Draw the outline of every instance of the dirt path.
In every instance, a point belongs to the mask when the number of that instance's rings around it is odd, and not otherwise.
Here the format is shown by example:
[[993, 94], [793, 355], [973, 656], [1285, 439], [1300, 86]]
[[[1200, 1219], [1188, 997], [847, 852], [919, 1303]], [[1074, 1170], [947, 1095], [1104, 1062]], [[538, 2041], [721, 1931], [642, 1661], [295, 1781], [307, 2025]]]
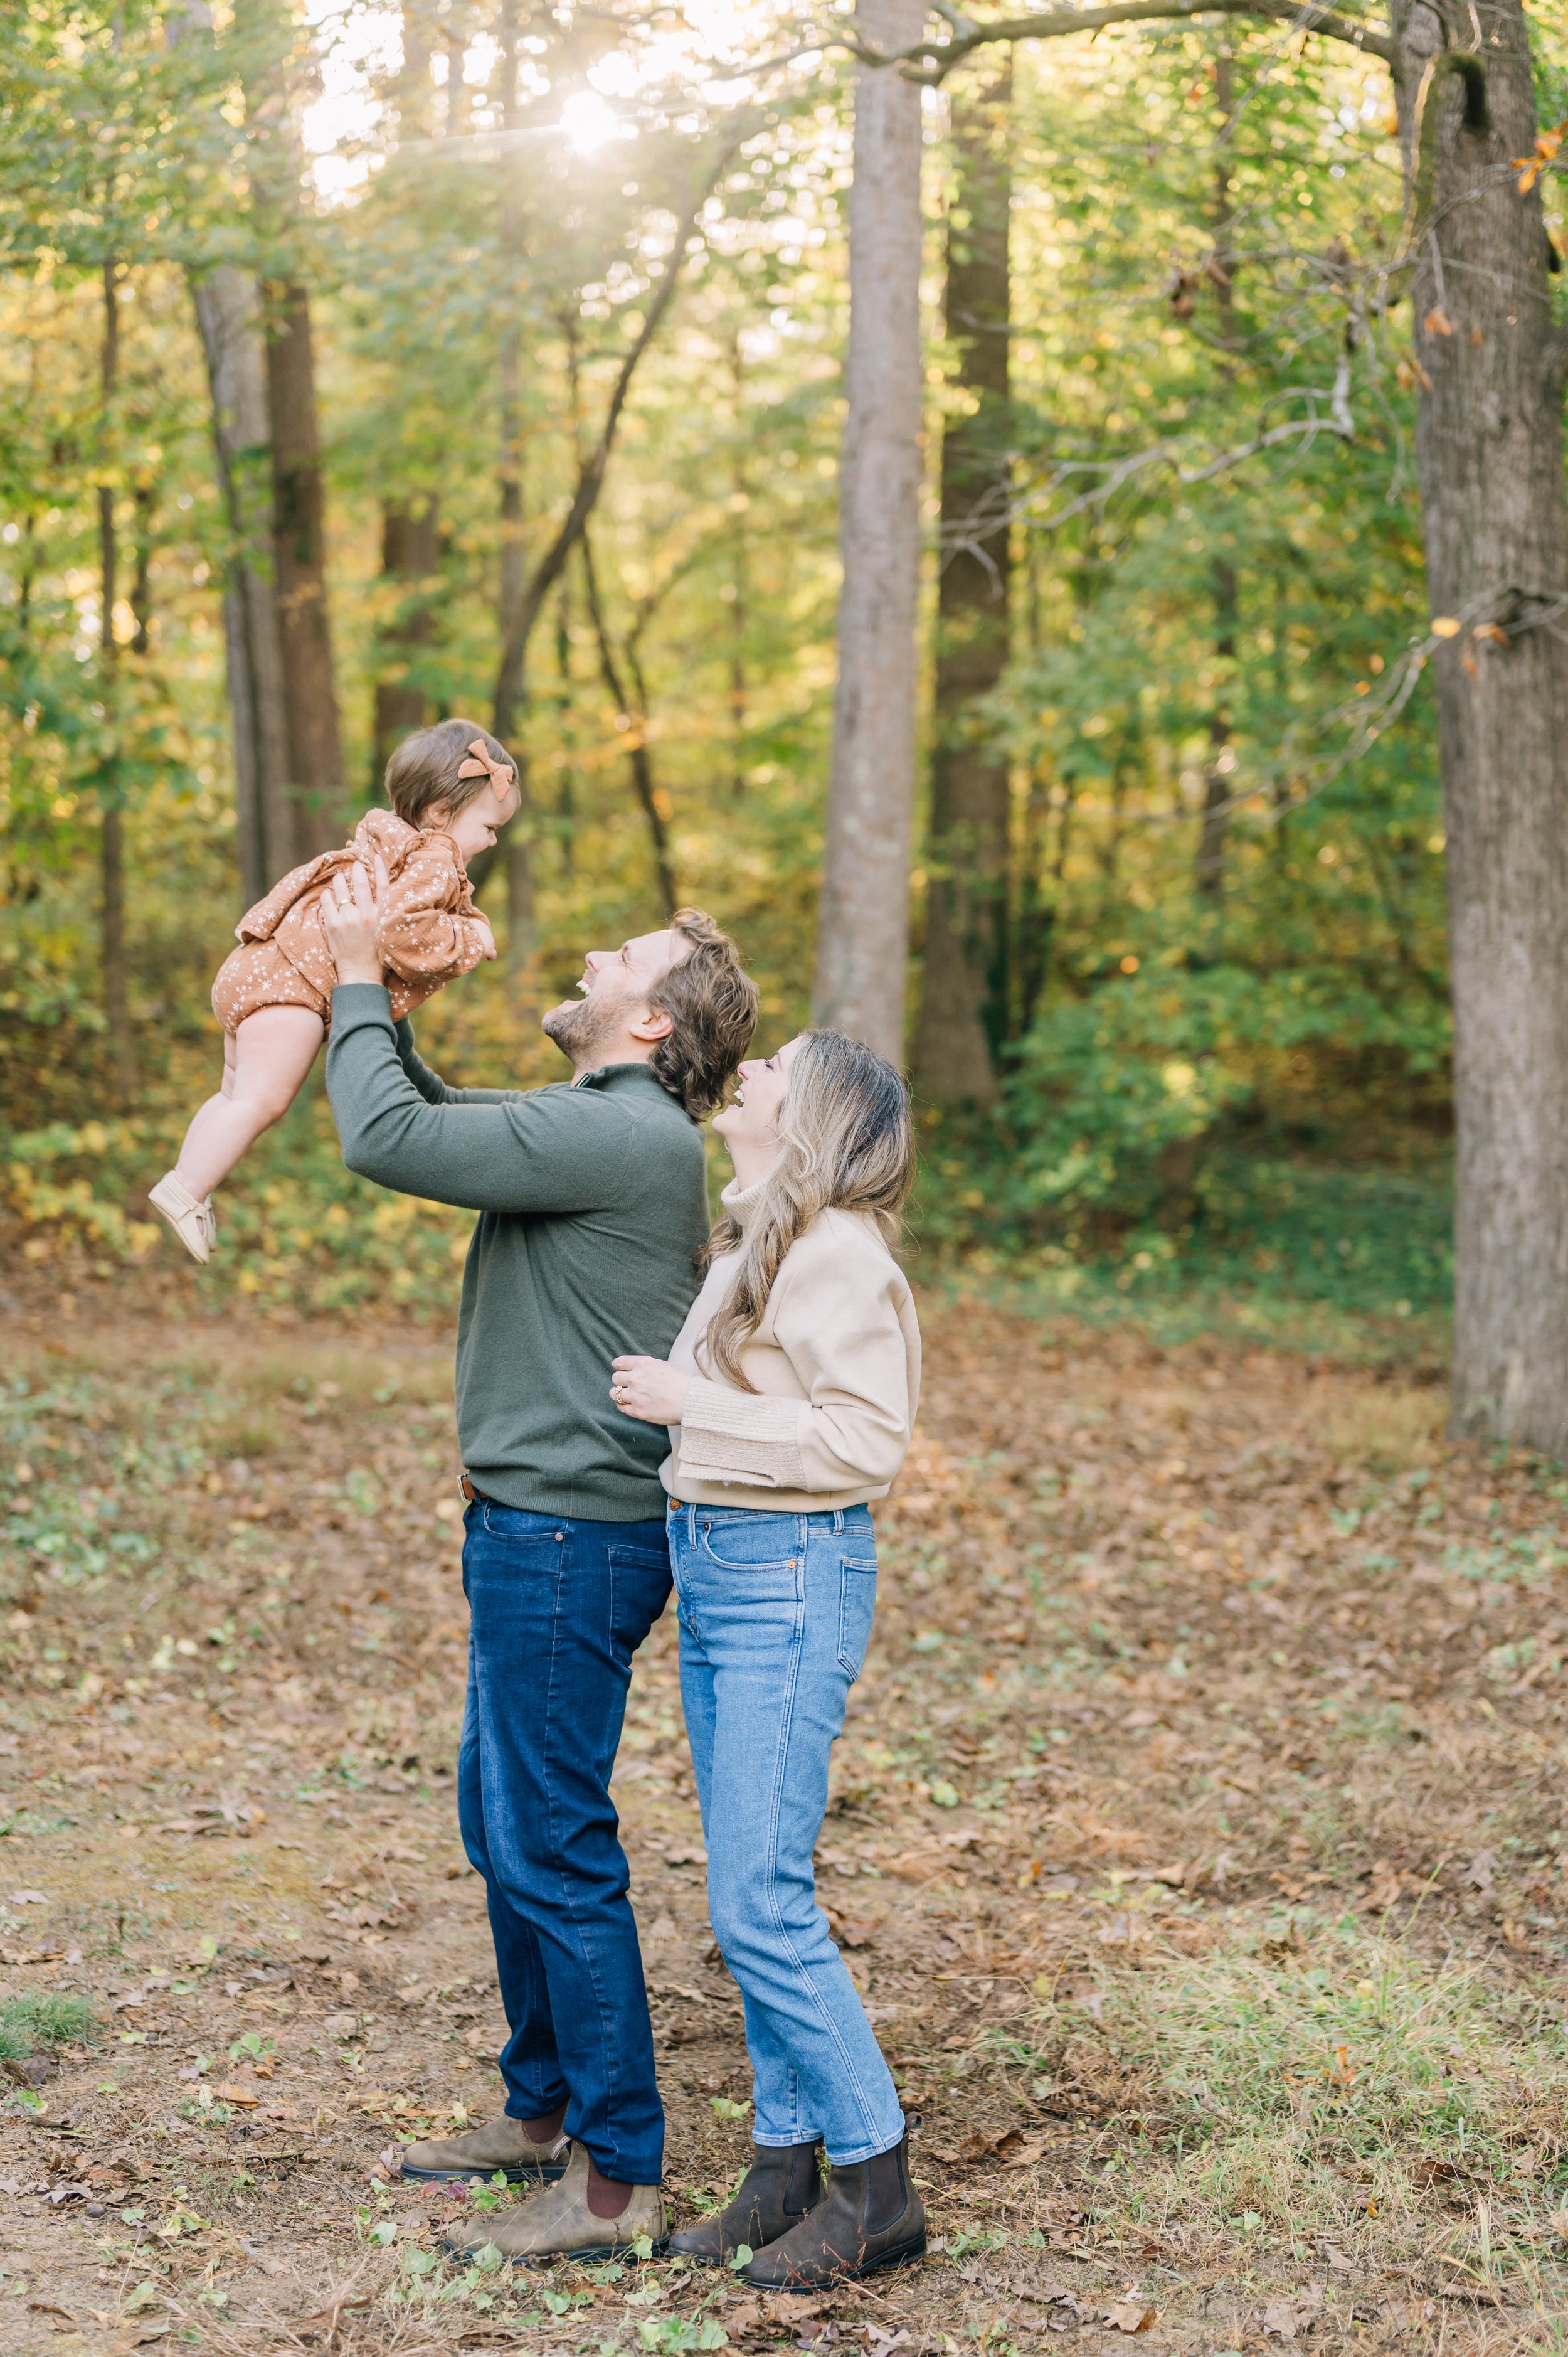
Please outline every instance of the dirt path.
[[[0, 2350], [16, 2352], [516, 2347], [537, 2352], [718, 2347], [1029, 2351], [1058, 2331], [1088, 2347], [1221, 2352], [1306, 2346], [1555, 2347], [1568, 2277], [1563, 1656], [1568, 1487], [1548, 1469], [1440, 1450], [1438, 1394], [1275, 1359], [1157, 1355], [1127, 1338], [1057, 1338], [980, 1308], [927, 1306], [931, 1383], [916, 1453], [881, 1523], [886, 1568], [875, 1644], [839, 1751], [821, 1887], [912, 2109], [935, 2245], [925, 2266], [820, 2303], [771, 2303], [677, 2269], [455, 2271], [436, 2253], [461, 2200], [396, 2181], [398, 2138], [495, 2108], [499, 2018], [480, 1893], [456, 1843], [453, 1786], [464, 1652], [446, 1337], [158, 1325], [113, 1314], [17, 1318], [0, 1461], [9, 1510], [0, 1706], [0, 2040], [17, 2049], [0, 2119]], [[679, 2212], [728, 2190], [745, 2150], [748, 2077], [731, 1984], [712, 1953], [669, 1616], [639, 1659], [618, 1781], [671, 2120], [666, 2186]], [[91, 2001], [91, 2040], [49, 2047], [76, 1995]]]

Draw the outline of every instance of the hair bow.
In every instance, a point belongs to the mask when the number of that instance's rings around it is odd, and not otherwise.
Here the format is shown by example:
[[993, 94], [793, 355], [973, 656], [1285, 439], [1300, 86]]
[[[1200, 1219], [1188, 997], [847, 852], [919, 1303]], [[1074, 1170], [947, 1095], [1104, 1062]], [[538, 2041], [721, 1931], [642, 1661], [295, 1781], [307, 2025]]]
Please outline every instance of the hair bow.
[[469, 758], [465, 759], [456, 772], [457, 781], [483, 775], [489, 777], [499, 796], [504, 799], [515, 783], [517, 774], [514, 764], [495, 760], [481, 739], [471, 740], [467, 749]]

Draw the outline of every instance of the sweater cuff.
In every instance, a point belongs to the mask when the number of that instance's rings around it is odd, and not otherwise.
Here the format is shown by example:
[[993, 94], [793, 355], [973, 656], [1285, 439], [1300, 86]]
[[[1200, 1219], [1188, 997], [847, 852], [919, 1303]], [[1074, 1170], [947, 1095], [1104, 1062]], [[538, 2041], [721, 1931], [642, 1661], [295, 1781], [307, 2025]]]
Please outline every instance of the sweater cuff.
[[694, 1375], [682, 1404], [680, 1450], [681, 1469], [708, 1479], [798, 1491], [805, 1486], [800, 1436], [800, 1402], [768, 1395], [745, 1394]]
[[390, 995], [381, 984], [357, 983], [336, 985], [331, 993], [331, 1028], [334, 1039], [340, 1039], [348, 1030], [373, 1026], [395, 1031], [392, 1015]]

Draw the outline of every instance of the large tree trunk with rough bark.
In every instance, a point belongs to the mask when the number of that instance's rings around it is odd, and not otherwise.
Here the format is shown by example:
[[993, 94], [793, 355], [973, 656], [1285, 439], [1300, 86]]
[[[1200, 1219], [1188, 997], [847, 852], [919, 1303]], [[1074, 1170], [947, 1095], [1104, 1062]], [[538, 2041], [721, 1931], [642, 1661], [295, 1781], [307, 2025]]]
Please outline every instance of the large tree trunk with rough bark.
[[[843, 578], [838, 627], [839, 661], [820, 912], [815, 997], [817, 1021], [852, 1033], [902, 1066], [916, 733], [921, 393], [919, 281], [922, 250], [920, 91], [896, 70], [857, 69], [850, 220], [850, 310], [840, 495]], [[904, 48], [920, 36], [926, 0], [859, 0], [855, 27], [866, 44], [883, 52]]]
[[379, 793], [387, 761], [399, 740], [424, 724], [428, 699], [417, 673], [418, 653], [435, 639], [435, 619], [431, 596], [440, 559], [438, 508], [434, 497], [420, 501], [389, 499], [382, 505], [382, 578], [399, 591], [398, 608], [381, 628], [378, 640], [383, 669], [374, 687], [372, 790]]
[[[526, 643], [521, 625], [526, 591], [522, 459], [522, 270], [525, 227], [517, 156], [510, 152], [503, 157], [499, 226], [503, 279], [498, 350], [498, 480], [499, 533], [499, 612], [502, 647], [510, 651], [497, 686], [496, 709], [510, 719], [521, 705]], [[517, 754], [520, 809], [505, 837], [505, 859], [508, 914], [507, 961], [514, 976], [527, 974], [538, 946], [533, 850], [534, 817], [527, 767], [521, 752]], [[514, 131], [523, 118], [518, 85], [520, 0], [503, 0], [498, 26], [501, 125]]]
[[288, 766], [284, 718], [283, 661], [270, 549], [271, 443], [258, 289], [247, 273], [223, 264], [192, 285], [193, 298], [208, 370], [217, 474], [230, 543], [223, 598], [227, 685], [231, 707], [242, 895], [247, 907], [263, 895], [294, 862], [294, 811], [287, 793]]
[[346, 823], [338, 707], [327, 596], [323, 476], [320, 458], [309, 295], [297, 282], [271, 289], [273, 314], [267, 343], [268, 401], [273, 430], [274, 562], [283, 664], [290, 792], [295, 805], [295, 856], [303, 860], [342, 842]]
[[[386, 764], [398, 741], [425, 723], [428, 698], [418, 674], [419, 651], [434, 640], [436, 621], [431, 597], [439, 563], [439, 505], [435, 496], [391, 490], [382, 501], [381, 579], [396, 599], [376, 634], [380, 673], [374, 685], [371, 789], [380, 794]], [[401, 14], [401, 62], [390, 90], [400, 142], [418, 143], [430, 136], [434, 87], [431, 76], [432, 13], [426, 0], [405, 0]], [[460, 81], [463, 54], [460, 43], [447, 63]], [[445, 28], [456, 40], [461, 27], [454, 16]]]
[[1009, 656], [1009, 224], [1011, 174], [1007, 145], [1011, 60], [989, 87], [954, 94], [952, 120], [955, 174], [948, 235], [946, 329], [961, 358], [957, 380], [969, 409], [948, 419], [942, 440], [941, 500], [943, 557], [940, 584], [924, 979], [913, 1069], [918, 1092], [937, 1103], [989, 1103], [996, 1096], [996, 1051], [1004, 1034], [1009, 807], [1007, 762], [986, 740], [975, 707], [1000, 682]]
[[100, 679], [102, 701], [114, 748], [107, 759], [102, 798], [101, 847], [101, 983], [111, 1070], [118, 1103], [125, 1106], [134, 1093], [136, 1076], [134, 1044], [131, 1026], [125, 931], [124, 790], [118, 748], [117, 647], [114, 619], [117, 597], [117, 540], [115, 517], [114, 459], [119, 343], [119, 263], [112, 255], [102, 263], [103, 329], [101, 363], [102, 400], [101, 449], [104, 478], [99, 488], [101, 636]]
[[[218, 482], [229, 539], [223, 600], [227, 686], [231, 708], [242, 897], [246, 907], [260, 899], [295, 861], [295, 812], [289, 797], [282, 657], [271, 552], [271, 440], [259, 289], [252, 274], [231, 264], [190, 275], [191, 292], [207, 368]], [[187, 0], [165, 19], [170, 45], [192, 38], [210, 47], [215, 36], [208, 0]]]
[[263, 267], [267, 408], [272, 436], [272, 555], [283, 673], [283, 710], [294, 860], [302, 860], [341, 843], [347, 817], [326, 579], [323, 474], [320, 457], [310, 296], [303, 277], [302, 157], [292, 89], [300, 36], [289, 0], [251, 0], [242, 28], [249, 38], [239, 58], [252, 133], [251, 167], [253, 216], [268, 253]]
[[[1434, 660], [1448, 849], [1456, 1131], [1456, 1314], [1452, 1415], [1454, 1430], [1568, 1456], [1568, 532], [1561, 418], [1568, 334], [1551, 326], [1550, 252], [1538, 190], [1521, 191], [1510, 159], [1530, 156], [1537, 131], [1526, 20], [1519, 0], [1498, 0], [1478, 20], [1483, 40], [1468, 56], [1442, 53], [1443, 22], [1434, 9], [1403, 0], [1393, 15], [1400, 60], [1400, 114], [1412, 192], [1413, 351], [1421, 380], [1417, 447], [1432, 614], [1448, 628]], [[1451, 38], [1468, 48], [1477, 19], [1458, 11]]]

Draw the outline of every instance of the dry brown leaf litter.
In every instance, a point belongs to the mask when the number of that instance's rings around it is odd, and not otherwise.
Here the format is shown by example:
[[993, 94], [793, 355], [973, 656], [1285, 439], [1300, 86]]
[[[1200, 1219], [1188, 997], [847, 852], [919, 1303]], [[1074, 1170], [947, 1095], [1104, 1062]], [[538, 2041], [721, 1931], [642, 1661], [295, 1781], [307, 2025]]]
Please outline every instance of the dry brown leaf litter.
[[[36, 1534], [41, 1494], [146, 1547], [69, 1587], [32, 1544], [8, 1561], [0, 1899], [5, 1989], [89, 1991], [104, 2034], [5, 2105], [0, 2137], [0, 2347], [36, 2351], [668, 2347], [721, 2327], [736, 2347], [1036, 2349], [1046, 2335], [1204, 2352], [1329, 2346], [1548, 2347], [1564, 2302], [1563, 1989], [1564, 1501], [1552, 1469], [1444, 1449], [1439, 1392], [1274, 1358], [1153, 1352], [1131, 1338], [1058, 1334], [969, 1305], [928, 1308], [930, 1383], [915, 1454], [880, 1523], [886, 1564], [876, 1641], [839, 1751], [821, 1890], [912, 2106], [924, 2115], [916, 2154], [940, 2247], [923, 2268], [793, 2307], [663, 2266], [469, 2278], [430, 2262], [458, 2201], [388, 2178], [398, 2136], [492, 2108], [499, 2032], [480, 1891], [456, 1845], [452, 1788], [464, 1642], [444, 1338], [32, 1319], [16, 1371], [39, 1400], [18, 1525]], [[667, 2182], [678, 2210], [725, 2191], [744, 2155], [748, 2083], [736, 2002], [706, 1930], [698, 1825], [666, 1621], [640, 1658], [618, 1781], [671, 2125]]]

